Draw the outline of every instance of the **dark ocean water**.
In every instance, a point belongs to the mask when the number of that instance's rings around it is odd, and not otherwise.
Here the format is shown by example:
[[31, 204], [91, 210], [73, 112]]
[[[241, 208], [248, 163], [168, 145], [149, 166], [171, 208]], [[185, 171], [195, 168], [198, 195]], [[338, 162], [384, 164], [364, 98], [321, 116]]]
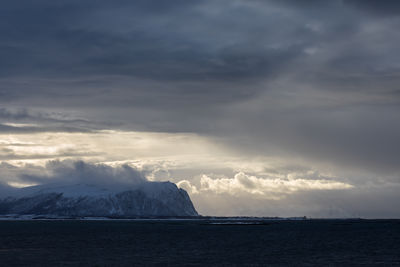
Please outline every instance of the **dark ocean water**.
[[0, 266], [158, 266], [400, 266], [400, 220], [310, 220], [288, 221], [258, 221], [247, 224], [238, 224], [234, 221], [222, 221], [222, 224], [213, 224], [217, 221], [77, 221], [0, 221]]

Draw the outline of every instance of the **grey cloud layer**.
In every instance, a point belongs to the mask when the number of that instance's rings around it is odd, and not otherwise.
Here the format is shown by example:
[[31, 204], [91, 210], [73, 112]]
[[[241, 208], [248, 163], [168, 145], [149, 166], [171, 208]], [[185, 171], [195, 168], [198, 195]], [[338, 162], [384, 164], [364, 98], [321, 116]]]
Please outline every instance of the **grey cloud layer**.
[[[9, 64], [3, 66], [2, 71], [3, 76], [20, 74], [62, 76], [100, 74], [114, 74], [165, 80], [228, 79], [260, 75], [270, 72], [281, 62], [285, 63], [292, 57], [299, 53], [298, 48], [302, 45], [294, 43], [283, 47], [268, 48], [261, 43], [257, 44], [258, 36], [248, 30], [264, 31], [263, 23], [269, 23], [254, 9], [237, 7], [223, 2], [216, 4], [207, 1], [200, 5], [193, 2], [170, 1], [167, 5], [158, 1], [142, 2], [144, 1], [122, 2], [111, 5], [106, 2], [88, 1], [87, 5], [74, 2], [62, 5], [43, 1], [38, 3], [12, 5], [3, 9], [2, 50], [2, 59]], [[258, 16], [244, 23], [253, 12]]]

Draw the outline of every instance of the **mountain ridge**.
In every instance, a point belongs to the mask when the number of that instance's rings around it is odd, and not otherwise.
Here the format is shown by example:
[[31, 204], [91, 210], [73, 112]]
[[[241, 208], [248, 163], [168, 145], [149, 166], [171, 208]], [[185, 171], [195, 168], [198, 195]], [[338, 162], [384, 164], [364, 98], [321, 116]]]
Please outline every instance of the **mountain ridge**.
[[144, 182], [134, 186], [102, 186], [87, 184], [53, 185], [43, 185], [20, 189], [12, 196], [0, 199], [0, 214], [38, 215], [57, 216], [70, 216], [93, 217], [103, 216], [110, 217], [164, 216], [199, 216], [193, 205], [187, 192], [183, 189], [178, 188], [174, 183], [168, 182]]

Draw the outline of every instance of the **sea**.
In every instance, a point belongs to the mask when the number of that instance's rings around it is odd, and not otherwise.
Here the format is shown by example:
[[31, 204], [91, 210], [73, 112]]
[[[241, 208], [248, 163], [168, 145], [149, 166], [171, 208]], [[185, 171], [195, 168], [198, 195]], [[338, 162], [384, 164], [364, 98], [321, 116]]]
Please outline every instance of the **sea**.
[[0, 220], [0, 266], [400, 266], [400, 220], [327, 219], [281, 220], [245, 219], [175, 219], [95, 220], [40, 220]]

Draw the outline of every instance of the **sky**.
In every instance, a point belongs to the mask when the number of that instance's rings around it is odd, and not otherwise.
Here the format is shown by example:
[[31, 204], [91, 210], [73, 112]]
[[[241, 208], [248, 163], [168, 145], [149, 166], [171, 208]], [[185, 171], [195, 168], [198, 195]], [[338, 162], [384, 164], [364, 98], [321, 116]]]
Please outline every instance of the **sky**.
[[99, 183], [115, 183], [139, 177], [153, 181], [170, 181], [187, 190], [198, 212], [203, 215], [221, 215], [400, 218], [400, 158], [400, 30], [400, 1], [356, 0], [303, 1], [287, 0], [168, 0], [64, 1], [56, 0], [18, 1], [4, 0], [0, 9], [0, 197], [11, 187], [19, 187], [63, 181]]

